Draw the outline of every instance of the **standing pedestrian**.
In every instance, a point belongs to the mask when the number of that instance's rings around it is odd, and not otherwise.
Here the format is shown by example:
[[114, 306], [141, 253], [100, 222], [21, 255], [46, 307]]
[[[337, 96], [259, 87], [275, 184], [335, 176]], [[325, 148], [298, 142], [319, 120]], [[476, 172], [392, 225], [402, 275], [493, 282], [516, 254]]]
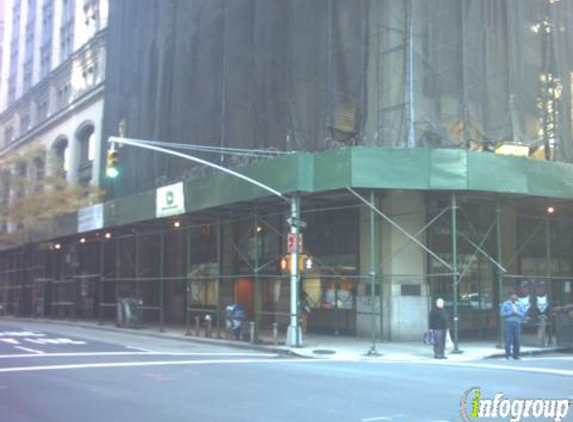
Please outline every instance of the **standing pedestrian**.
[[444, 301], [442, 298], [438, 298], [435, 303], [435, 307], [431, 311], [429, 315], [429, 329], [433, 331], [435, 336], [433, 345], [434, 351], [434, 359], [448, 359], [444, 354], [445, 348], [446, 335], [449, 327], [449, 318], [444, 306]]
[[527, 312], [523, 305], [517, 301], [517, 294], [513, 293], [507, 301], [502, 304], [501, 311], [501, 315], [505, 320], [505, 356], [508, 361], [512, 357], [516, 360], [520, 359], [520, 339], [521, 323]]

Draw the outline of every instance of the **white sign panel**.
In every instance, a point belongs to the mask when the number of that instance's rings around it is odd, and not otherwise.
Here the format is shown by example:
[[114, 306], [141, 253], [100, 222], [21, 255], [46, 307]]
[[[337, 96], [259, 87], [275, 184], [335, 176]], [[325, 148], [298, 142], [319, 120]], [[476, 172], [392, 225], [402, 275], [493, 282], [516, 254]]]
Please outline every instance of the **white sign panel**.
[[94, 230], [98, 230], [103, 228], [103, 204], [98, 204], [92, 206], [86, 207], [78, 210], [78, 232], [85, 232]]
[[163, 187], [157, 189], [156, 194], [156, 217], [166, 217], [185, 213], [184, 192], [183, 182], [179, 182], [179, 183]]

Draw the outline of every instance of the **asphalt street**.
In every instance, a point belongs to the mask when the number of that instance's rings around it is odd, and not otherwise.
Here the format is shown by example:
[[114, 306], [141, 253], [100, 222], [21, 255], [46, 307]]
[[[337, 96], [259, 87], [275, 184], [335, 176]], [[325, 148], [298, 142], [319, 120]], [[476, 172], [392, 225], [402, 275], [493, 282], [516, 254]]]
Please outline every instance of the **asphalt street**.
[[[314, 360], [194, 343], [54, 325], [9, 322], [0, 320], [0, 422], [111, 422], [116, 421], [161, 422], [237, 422], [344, 421], [365, 422], [386, 421], [409, 422], [462, 421], [460, 406], [464, 393], [473, 387], [480, 387], [481, 395], [491, 397], [500, 392], [509, 398], [573, 398], [573, 354], [560, 354], [526, 358], [520, 361], [488, 360], [455, 363], [446, 361], [398, 362], [381, 359], [361, 360]], [[572, 406], [563, 421], [573, 421]], [[499, 418], [490, 418], [486, 420], [510, 420]]]

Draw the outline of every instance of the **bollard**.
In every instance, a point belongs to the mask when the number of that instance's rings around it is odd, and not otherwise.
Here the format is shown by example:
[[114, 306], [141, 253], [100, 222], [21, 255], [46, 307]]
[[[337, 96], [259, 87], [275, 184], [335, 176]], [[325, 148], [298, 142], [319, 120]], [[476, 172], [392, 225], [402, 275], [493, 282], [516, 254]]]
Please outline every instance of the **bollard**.
[[116, 326], [119, 327], [124, 327], [125, 323], [125, 316], [124, 312], [123, 299], [119, 298], [116, 303], [117, 311], [117, 317]]
[[195, 336], [199, 336], [200, 334], [200, 317], [198, 316], [196, 316], [194, 317], [195, 321]]
[[278, 344], [278, 325], [275, 321], [272, 325], [272, 330], [273, 342], [275, 346]]
[[205, 320], [206, 322], [205, 337], [210, 338], [211, 336], [212, 323], [212, 319], [210, 315], [206, 315]]
[[253, 344], [255, 343], [255, 322], [249, 322], [249, 335], [250, 343]]
[[547, 316], [543, 315], [542, 314], [539, 318], [538, 328], [537, 332], [537, 336], [538, 342], [541, 347], [546, 347], [547, 345], [547, 334], [546, 336], [547, 330]]

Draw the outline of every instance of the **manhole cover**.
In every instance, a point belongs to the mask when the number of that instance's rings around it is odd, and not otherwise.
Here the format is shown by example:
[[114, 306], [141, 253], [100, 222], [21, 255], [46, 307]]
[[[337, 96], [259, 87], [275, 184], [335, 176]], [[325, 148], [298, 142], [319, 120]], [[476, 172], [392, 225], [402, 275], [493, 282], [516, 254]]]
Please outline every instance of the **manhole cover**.
[[333, 350], [320, 349], [316, 349], [318, 350], [314, 350], [313, 353], [316, 354], [327, 355], [334, 354], [337, 352]]

